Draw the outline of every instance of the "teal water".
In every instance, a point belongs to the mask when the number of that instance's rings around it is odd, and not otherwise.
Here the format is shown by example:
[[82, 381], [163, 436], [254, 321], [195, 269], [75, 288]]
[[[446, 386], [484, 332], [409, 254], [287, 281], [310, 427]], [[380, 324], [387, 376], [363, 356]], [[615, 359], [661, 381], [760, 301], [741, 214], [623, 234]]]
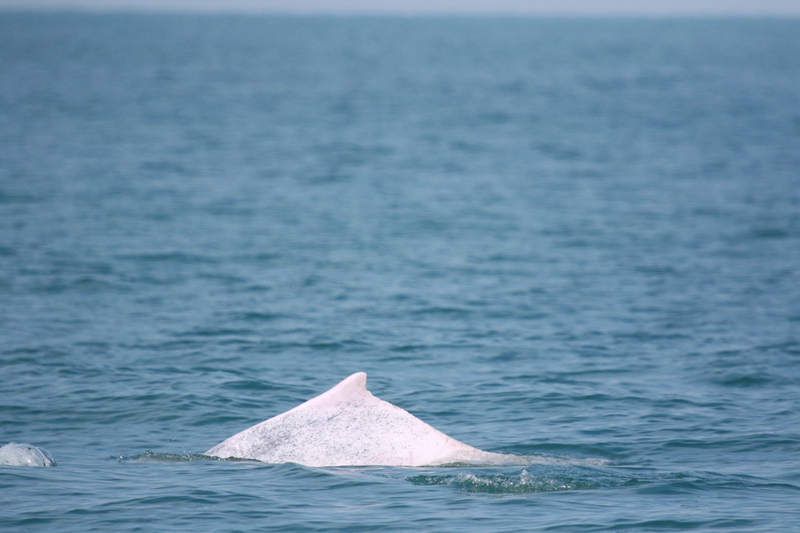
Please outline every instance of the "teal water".
[[[800, 20], [641, 20], [312, 18], [1, 13], [0, 35], [0, 442], [28, 442], [48, 449], [59, 464], [51, 469], [0, 467], [1, 531], [691, 531], [792, 531], [800, 524], [800, 70]], [[324, 468], [210, 460], [202, 452], [246, 427], [293, 407], [357, 371], [368, 372], [370, 390], [454, 437], [481, 449], [539, 457], [526, 467]]]

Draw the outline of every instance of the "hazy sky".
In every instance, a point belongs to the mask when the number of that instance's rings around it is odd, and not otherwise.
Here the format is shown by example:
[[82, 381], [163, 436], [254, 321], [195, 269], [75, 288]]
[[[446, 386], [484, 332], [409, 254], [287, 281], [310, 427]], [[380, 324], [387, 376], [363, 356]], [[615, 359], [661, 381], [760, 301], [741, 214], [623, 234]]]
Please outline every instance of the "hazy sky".
[[800, 0], [668, 0], [658, 1], [636, 0], [283, 0], [0, 0], [0, 9], [54, 9], [115, 10], [155, 10], [257, 12], [332, 13], [463, 13], [470, 14], [493, 13], [568, 14], [586, 14], [699, 15], [708, 14], [731, 15], [787, 15], [800, 16]]

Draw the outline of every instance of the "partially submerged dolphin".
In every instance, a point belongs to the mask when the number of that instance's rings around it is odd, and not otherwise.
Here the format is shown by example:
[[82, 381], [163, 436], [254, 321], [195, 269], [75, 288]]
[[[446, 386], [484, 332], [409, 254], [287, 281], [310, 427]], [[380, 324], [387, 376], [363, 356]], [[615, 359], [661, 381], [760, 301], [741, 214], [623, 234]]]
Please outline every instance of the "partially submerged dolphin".
[[0, 465], [9, 466], [32, 466], [45, 467], [56, 466], [56, 462], [48, 451], [44, 449], [30, 444], [10, 442], [0, 448]]
[[367, 374], [360, 372], [350, 376], [328, 391], [286, 412], [251, 427], [231, 437], [207, 451], [205, 455], [223, 458], [253, 459], [269, 463], [282, 463], [291, 462], [309, 466], [363, 466], [370, 465], [421, 466], [459, 463], [482, 464], [516, 464], [524, 457], [482, 451], [449, 437], [402, 409], [372, 395], [366, 388]]

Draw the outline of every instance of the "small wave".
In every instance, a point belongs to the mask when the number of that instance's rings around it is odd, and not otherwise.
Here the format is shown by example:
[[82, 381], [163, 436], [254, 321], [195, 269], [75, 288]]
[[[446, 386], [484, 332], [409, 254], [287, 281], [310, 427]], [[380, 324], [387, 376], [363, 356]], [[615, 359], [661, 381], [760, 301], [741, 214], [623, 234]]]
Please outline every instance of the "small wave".
[[756, 488], [760, 490], [777, 489], [783, 490], [800, 491], [800, 487], [789, 483], [778, 483], [754, 476], [738, 475], [729, 475], [712, 472], [674, 472], [658, 474], [644, 479], [637, 491], [641, 494], [651, 494], [662, 495], [681, 494], [710, 491], [752, 489]]
[[524, 468], [518, 475], [461, 473], [453, 475], [433, 475], [427, 474], [407, 477], [406, 480], [416, 485], [450, 485], [466, 492], [492, 494], [521, 494], [547, 492], [581, 490], [598, 488], [602, 485], [595, 481], [564, 476], [544, 476], [540, 477], [532, 475]]
[[[136, 461], [176, 463], [196, 461], [236, 461], [239, 459], [222, 459], [201, 454], [180, 453], [169, 453], [155, 452], [148, 450], [141, 454], [136, 454], [129, 456], [114, 456], [107, 458], [110, 460], [115, 460], [119, 462]], [[247, 460], [238, 460], [242, 462]]]
[[607, 466], [612, 464], [612, 461], [606, 459], [590, 457], [586, 458], [561, 457], [557, 456], [536, 456], [528, 455], [526, 456], [519, 456], [519, 457], [528, 461], [527, 465], [560, 465], [583, 466], [594, 467]]
[[[558, 457], [504, 454], [488, 452], [483, 452], [480, 458], [473, 461], [456, 462], [437, 465], [434, 468], [461, 468], [465, 467], [480, 468], [523, 466], [558, 466], [599, 467], [609, 465], [611, 461], [595, 458], [578, 459], [566, 457]], [[253, 459], [231, 457], [223, 458], [201, 454], [157, 452], [147, 449], [144, 453], [125, 456], [113, 456], [106, 458], [120, 462], [133, 461], [143, 461], [172, 463], [198, 461], [256, 462], [261, 462]]]
[[720, 386], [739, 388], [755, 388], [768, 386], [780, 380], [776, 377], [765, 373], [760, 373], [751, 375], [733, 374], [725, 376], [717, 380], [717, 382]]
[[612, 461], [603, 458], [593, 457], [587, 457], [577, 458], [563, 455], [548, 455], [517, 453], [487, 452], [483, 451], [466, 460], [438, 465], [444, 467], [475, 466], [526, 466], [543, 465], [566, 466], [582, 466], [595, 467], [611, 465]]

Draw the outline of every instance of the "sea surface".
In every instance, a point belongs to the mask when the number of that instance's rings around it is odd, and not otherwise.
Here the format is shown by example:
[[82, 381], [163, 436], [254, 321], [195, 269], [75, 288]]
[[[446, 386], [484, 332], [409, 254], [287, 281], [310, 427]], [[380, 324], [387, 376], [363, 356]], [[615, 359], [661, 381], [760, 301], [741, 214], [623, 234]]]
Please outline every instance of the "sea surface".
[[[800, 513], [800, 19], [561, 19], [214, 16], [0, 12], [0, 443], [27, 442], [48, 450], [59, 464], [52, 468], [0, 467], [0, 528], [3, 532], [216, 531], [564, 531], [798, 531]], [[316, 468], [211, 459], [202, 453], [242, 429], [296, 406], [358, 371], [368, 372], [368, 389], [455, 438], [485, 450], [536, 457], [523, 466], [379, 467]]]

